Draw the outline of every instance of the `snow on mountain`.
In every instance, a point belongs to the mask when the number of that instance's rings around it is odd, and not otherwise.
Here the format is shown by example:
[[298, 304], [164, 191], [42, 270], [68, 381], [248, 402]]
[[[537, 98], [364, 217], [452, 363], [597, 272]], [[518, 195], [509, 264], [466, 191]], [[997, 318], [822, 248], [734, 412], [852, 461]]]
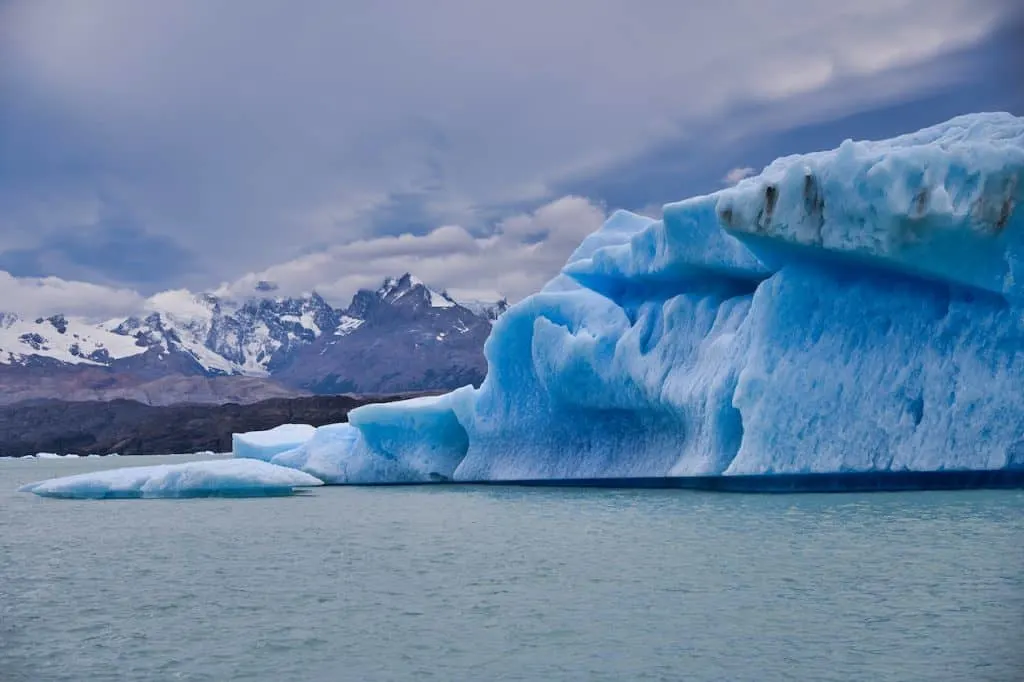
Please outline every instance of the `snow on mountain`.
[[492, 322], [496, 321], [509, 307], [508, 300], [503, 298], [496, 301], [472, 300], [460, 301], [460, 305], [478, 315], [486, 318]]
[[[272, 295], [276, 288], [268, 284], [250, 298], [236, 298], [178, 290], [163, 292], [148, 299], [143, 314], [97, 324], [58, 316], [32, 322], [10, 315], [0, 315], [0, 364], [27, 365], [49, 360], [68, 365], [87, 364], [134, 370], [143, 365], [117, 363], [132, 356], [147, 354], [139, 360], [152, 372], [184, 372], [212, 375], [272, 376], [284, 368], [304, 373], [293, 364], [309, 362], [302, 352], [323, 337], [331, 340], [318, 345], [316, 355], [323, 355], [329, 346], [361, 329], [361, 344], [371, 343], [382, 360], [394, 345], [382, 337], [407, 332], [426, 343], [448, 344], [484, 320], [491, 321], [505, 308], [478, 306], [479, 312], [458, 303], [444, 292], [437, 292], [409, 273], [386, 279], [379, 289], [358, 291], [347, 309], [335, 309], [316, 293], [291, 298]], [[339, 350], [328, 371], [344, 373], [345, 353]], [[316, 360], [318, 369], [324, 361]]]
[[452, 308], [459, 304], [445, 294], [437, 292], [431, 289], [416, 277], [407, 273], [400, 278], [387, 278], [382, 286], [377, 292], [382, 299], [389, 303], [393, 303], [411, 293], [415, 292], [420, 293], [430, 306], [436, 308]]
[[362, 290], [354, 296], [351, 304], [343, 313], [336, 331], [297, 351], [273, 377], [288, 385], [317, 393], [385, 393], [408, 390], [430, 390], [454, 387], [482, 381], [486, 367], [482, 351], [490, 326], [490, 321], [407, 274], [399, 278], [387, 278], [377, 290]]
[[334, 336], [344, 336], [358, 329], [364, 322], [364, 320], [344, 314], [339, 318], [339, 323], [334, 332]]
[[339, 324], [339, 314], [317, 294], [296, 298], [265, 298], [240, 301], [180, 290], [165, 292], [151, 298], [146, 304], [151, 313], [144, 318], [128, 318], [115, 328], [115, 332], [141, 337], [147, 345], [160, 345], [168, 352], [180, 352], [190, 355], [209, 372], [261, 376], [269, 374], [282, 357], [299, 346], [307, 345], [327, 330], [334, 330]]
[[114, 360], [141, 354], [146, 348], [136, 344], [134, 339], [110, 331], [78, 318], [69, 318], [59, 315], [31, 320], [10, 313], [0, 313], [0, 364], [26, 364], [31, 362], [50, 361], [72, 364], [104, 365]]
[[154, 349], [163, 357], [172, 353], [178, 353], [189, 357], [197, 363], [203, 370], [212, 374], [238, 374], [243, 373], [240, 368], [205, 345], [204, 340], [204, 332], [206, 328], [201, 317], [184, 318], [165, 313], [152, 312], [144, 318], [130, 317], [110, 329], [115, 334], [132, 337], [143, 347]]

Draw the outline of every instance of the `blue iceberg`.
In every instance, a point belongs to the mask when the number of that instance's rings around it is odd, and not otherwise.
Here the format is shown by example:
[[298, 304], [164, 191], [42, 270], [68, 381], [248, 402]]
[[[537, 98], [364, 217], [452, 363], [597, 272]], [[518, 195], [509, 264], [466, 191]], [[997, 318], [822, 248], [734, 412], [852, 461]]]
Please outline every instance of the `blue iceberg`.
[[309, 440], [314, 434], [315, 430], [314, 426], [303, 424], [284, 424], [269, 430], [232, 434], [232, 454], [236, 457], [269, 461], [278, 454], [295, 448]]
[[349, 423], [324, 426], [317, 429], [312, 438], [298, 448], [276, 455], [272, 460], [273, 464], [297, 468], [330, 483], [413, 483], [451, 480], [465, 455], [469, 444], [466, 431], [455, 414], [454, 407], [461, 400], [472, 401], [473, 387], [464, 387], [446, 395], [435, 397], [421, 397], [395, 403], [370, 404], [349, 413]]
[[351, 412], [349, 425], [321, 427], [308, 442], [273, 459], [336, 483], [451, 480], [468, 481], [1019, 469], [1024, 465], [1024, 264], [1024, 219], [1018, 206], [1024, 197], [1024, 119], [1000, 113], [967, 116], [884, 142], [845, 142], [836, 150], [778, 159], [758, 175], [722, 191], [665, 206], [661, 221], [619, 211], [581, 245], [545, 289], [514, 306], [496, 322], [485, 348], [489, 371], [480, 389], [468, 387], [438, 398], [361, 407]]
[[46, 497], [77, 499], [152, 498], [185, 498], [219, 496], [234, 497], [275, 496], [292, 494], [295, 489], [322, 485], [323, 481], [300, 471], [252, 459], [223, 459], [212, 461], [200, 461], [169, 465], [130, 467], [87, 473], [52, 479], [23, 486], [18, 490]]

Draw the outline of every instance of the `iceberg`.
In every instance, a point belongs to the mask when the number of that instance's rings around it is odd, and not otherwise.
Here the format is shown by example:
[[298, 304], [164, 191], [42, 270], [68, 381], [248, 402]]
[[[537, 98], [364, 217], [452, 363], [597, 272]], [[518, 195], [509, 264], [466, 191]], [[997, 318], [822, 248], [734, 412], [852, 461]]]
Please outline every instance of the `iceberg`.
[[315, 427], [304, 424], [284, 424], [269, 430], [232, 434], [232, 453], [234, 457], [270, 461], [275, 455], [295, 448], [302, 444], [312, 437], [315, 431]]
[[733, 187], [665, 206], [660, 221], [619, 210], [575, 251], [559, 274], [539, 292], [514, 305], [496, 321], [485, 347], [489, 373], [480, 388], [465, 387], [445, 396], [356, 408], [345, 425], [322, 426], [308, 442], [273, 459], [336, 483], [428, 481], [497, 481], [684, 476], [716, 476], [1015, 470], [1024, 469], [1024, 244], [1024, 218], [1018, 207], [1024, 196], [1024, 119], [1003, 113], [965, 115], [922, 131], [883, 141], [846, 141], [835, 150], [783, 158]]
[[225, 459], [213, 461], [200, 461], [169, 465], [159, 465], [121, 468], [56, 478], [22, 486], [19, 491], [30, 492], [43, 497], [78, 499], [144, 498], [184, 498], [217, 496], [234, 497], [275, 496], [292, 494], [295, 489], [323, 485], [322, 481], [300, 471], [252, 459]]
[[297, 448], [277, 455], [271, 460], [274, 464], [296, 468], [313, 475], [328, 483], [413, 483], [451, 480], [468, 447], [467, 435], [454, 410], [460, 400], [471, 400], [473, 387], [464, 387], [446, 395], [421, 397], [395, 403], [370, 404], [349, 413], [349, 423], [324, 426], [317, 429], [312, 438]]

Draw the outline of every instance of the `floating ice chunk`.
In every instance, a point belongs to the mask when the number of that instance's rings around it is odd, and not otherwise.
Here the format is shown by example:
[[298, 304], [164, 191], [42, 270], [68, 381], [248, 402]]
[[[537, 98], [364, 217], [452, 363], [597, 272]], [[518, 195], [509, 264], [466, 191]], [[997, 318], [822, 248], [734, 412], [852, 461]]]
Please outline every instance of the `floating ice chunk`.
[[350, 424], [359, 431], [360, 436], [346, 465], [346, 482], [369, 482], [381, 479], [379, 474], [388, 470], [396, 481], [438, 481], [450, 479], [465, 455], [468, 447], [468, 435], [457, 413], [466, 411], [474, 393], [474, 388], [467, 386], [441, 396], [423, 397], [401, 402], [364, 405], [351, 411], [348, 416]]
[[85, 456], [75, 453], [69, 453], [63, 454], [47, 452], [41, 452], [34, 455], [26, 455], [22, 458], [47, 459], [60, 459], [71, 458], [71, 459], [84, 457]]
[[347, 423], [320, 426], [309, 440], [296, 448], [275, 455], [271, 462], [276, 465], [302, 470], [328, 483], [344, 482], [345, 476], [345, 468], [344, 463], [349, 457], [359, 435], [358, 431]]
[[273, 463], [303, 470], [329, 483], [421, 482], [449, 480], [465, 454], [468, 444], [466, 432], [456, 415], [456, 408], [473, 392], [470, 386], [443, 396], [416, 398], [399, 403], [363, 405], [349, 413], [349, 423], [319, 427], [312, 438], [302, 446], [274, 457]]
[[232, 452], [235, 458], [245, 458], [269, 461], [277, 454], [296, 448], [311, 438], [315, 431], [315, 427], [304, 424], [284, 424], [269, 430], [232, 434]]
[[179, 498], [221, 496], [237, 497], [286, 495], [298, 488], [322, 485], [322, 481], [303, 472], [251, 459], [226, 459], [214, 461], [189, 462], [179, 464], [121, 468], [57, 478], [26, 485], [18, 490], [46, 497], [78, 499], [144, 498]]

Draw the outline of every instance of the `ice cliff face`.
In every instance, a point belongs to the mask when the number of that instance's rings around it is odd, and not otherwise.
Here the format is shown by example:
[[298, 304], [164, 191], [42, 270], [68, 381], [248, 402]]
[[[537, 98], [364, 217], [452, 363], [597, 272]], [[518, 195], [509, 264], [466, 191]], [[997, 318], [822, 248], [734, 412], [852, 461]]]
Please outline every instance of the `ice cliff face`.
[[350, 414], [350, 426], [322, 427], [309, 443], [275, 458], [337, 483], [381, 480], [484, 479], [999, 468], [1024, 466], [1024, 311], [1021, 307], [1024, 219], [1018, 205], [1024, 196], [1024, 120], [1005, 114], [977, 114], [884, 142], [846, 142], [834, 151], [783, 158], [731, 189], [666, 206], [660, 221], [620, 212], [581, 245], [546, 289], [512, 307], [496, 321], [485, 348], [489, 374], [479, 390], [468, 388], [434, 399], [359, 408]]

